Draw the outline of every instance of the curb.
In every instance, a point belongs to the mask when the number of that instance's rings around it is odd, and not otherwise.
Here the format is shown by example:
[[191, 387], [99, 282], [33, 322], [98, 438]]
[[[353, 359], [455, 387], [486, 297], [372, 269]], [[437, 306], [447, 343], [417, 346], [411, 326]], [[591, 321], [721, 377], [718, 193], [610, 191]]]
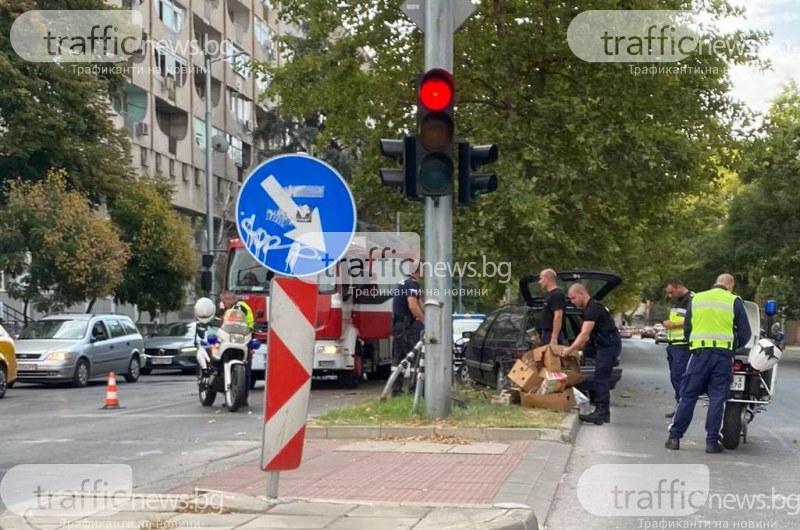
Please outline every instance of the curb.
[[566, 443], [574, 443], [580, 424], [577, 412], [570, 412], [562, 422], [558, 429], [534, 428], [468, 428], [427, 426], [419, 427], [387, 426], [328, 426], [306, 425], [305, 439], [328, 439], [332, 440], [347, 439], [369, 439], [381, 437], [395, 437], [402, 438], [406, 437], [445, 436], [481, 441], [504, 442], [526, 440], [536, 440]]
[[[322, 505], [339, 505], [381, 507], [429, 508], [431, 510], [420, 523], [426, 523], [422, 526], [434, 528], [446, 523], [448, 518], [454, 514], [461, 516], [465, 510], [506, 510], [504, 514], [494, 519], [474, 521], [470, 524], [447, 525], [448, 528], [499, 530], [538, 530], [538, 521], [532, 508], [527, 505], [515, 503], [498, 503], [481, 505], [473, 504], [376, 501], [334, 500], [322, 500], [295, 498], [268, 499], [264, 497], [256, 497], [213, 490], [198, 489], [195, 493], [195, 498], [209, 500], [213, 497], [222, 501], [226, 511], [230, 513], [251, 514], [269, 514], [269, 510], [278, 506], [295, 504]], [[430, 517], [430, 521], [424, 521]]]

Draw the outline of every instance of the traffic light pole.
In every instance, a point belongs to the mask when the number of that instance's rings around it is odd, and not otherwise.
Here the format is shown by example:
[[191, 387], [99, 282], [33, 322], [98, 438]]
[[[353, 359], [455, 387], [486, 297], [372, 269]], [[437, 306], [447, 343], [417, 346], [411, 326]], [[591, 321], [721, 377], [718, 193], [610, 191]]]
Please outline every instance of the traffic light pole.
[[[424, 287], [426, 376], [424, 381], [425, 387], [426, 416], [433, 418], [450, 417], [452, 394], [452, 281], [448, 271], [442, 273], [442, 264], [452, 264], [452, 227], [453, 195], [438, 197], [425, 197], [425, 234], [424, 239], [425, 259], [430, 265], [425, 268]], [[440, 68], [453, 73], [453, 35], [454, 31], [453, 0], [426, 0], [424, 40], [425, 50], [425, 71]]]

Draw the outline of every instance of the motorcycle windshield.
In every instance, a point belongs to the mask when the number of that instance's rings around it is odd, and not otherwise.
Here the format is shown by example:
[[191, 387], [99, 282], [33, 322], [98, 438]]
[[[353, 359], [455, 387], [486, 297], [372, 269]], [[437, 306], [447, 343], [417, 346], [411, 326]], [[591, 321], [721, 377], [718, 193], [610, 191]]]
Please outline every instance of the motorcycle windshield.
[[243, 311], [236, 309], [230, 309], [224, 315], [223, 320], [222, 329], [229, 334], [246, 335], [250, 334], [250, 329], [247, 323], [246, 317]]

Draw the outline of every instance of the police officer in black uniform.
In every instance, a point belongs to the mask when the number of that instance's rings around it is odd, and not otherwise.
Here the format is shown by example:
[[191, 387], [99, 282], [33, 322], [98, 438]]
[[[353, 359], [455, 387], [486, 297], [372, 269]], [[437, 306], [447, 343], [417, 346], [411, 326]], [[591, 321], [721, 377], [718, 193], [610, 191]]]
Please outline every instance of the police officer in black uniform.
[[562, 334], [564, 318], [564, 311], [566, 307], [566, 297], [562, 289], [558, 287], [557, 280], [557, 273], [552, 269], [545, 269], [540, 272], [539, 280], [539, 284], [546, 293], [543, 311], [542, 326], [539, 331], [541, 342], [543, 346], [549, 345], [553, 346], [566, 343], [564, 334]]
[[591, 385], [595, 393], [595, 410], [590, 414], [579, 416], [581, 420], [599, 425], [610, 421], [610, 379], [615, 365], [621, 352], [621, 341], [618, 330], [611, 314], [607, 307], [591, 297], [584, 286], [576, 283], [571, 286], [568, 291], [568, 297], [575, 306], [583, 309], [583, 324], [580, 332], [573, 343], [563, 351], [563, 355], [568, 356], [579, 350], [583, 345], [590, 342], [595, 350], [595, 374]]
[[[398, 368], [400, 363], [413, 348], [419, 340], [424, 327], [424, 311], [420, 301], [421, 295], [420, 283], [422, 270], [421, 265], [418, 261], [415, 265], [415, 270], [400, 283], [393, 299], [393, 325], [392, 332], [393, 340], [392, 349], [394, 366]], [[396, 394], [402, 392], [403, 377], [397, 377], [394, 383], [392, 393]]]

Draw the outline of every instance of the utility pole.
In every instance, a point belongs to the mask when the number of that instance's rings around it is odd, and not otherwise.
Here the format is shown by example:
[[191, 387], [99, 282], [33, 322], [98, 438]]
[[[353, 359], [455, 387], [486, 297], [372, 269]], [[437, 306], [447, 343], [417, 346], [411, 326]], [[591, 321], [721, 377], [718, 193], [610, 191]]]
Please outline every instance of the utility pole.
[[[438, 197], [425, 196], [424, 211], [424, 237], [425, 261], [434, 265], [423, 270], [427, 277], [423, 278], [425, 321], [425, 354], [426, 360], [425, 395], [426, 413], [428, 417], [437, 418], [449, 417], [451, 413], [452, 386], [452, 278], [447, 274], [439, 275], [433, 272], [438, 264], [452, 264], [452, 225], [453, 195]], [[454, 31], [453, 0], [426, 0], [424, 42], [425, 71], [439, 68], [453, 73], [453, 35]]]

